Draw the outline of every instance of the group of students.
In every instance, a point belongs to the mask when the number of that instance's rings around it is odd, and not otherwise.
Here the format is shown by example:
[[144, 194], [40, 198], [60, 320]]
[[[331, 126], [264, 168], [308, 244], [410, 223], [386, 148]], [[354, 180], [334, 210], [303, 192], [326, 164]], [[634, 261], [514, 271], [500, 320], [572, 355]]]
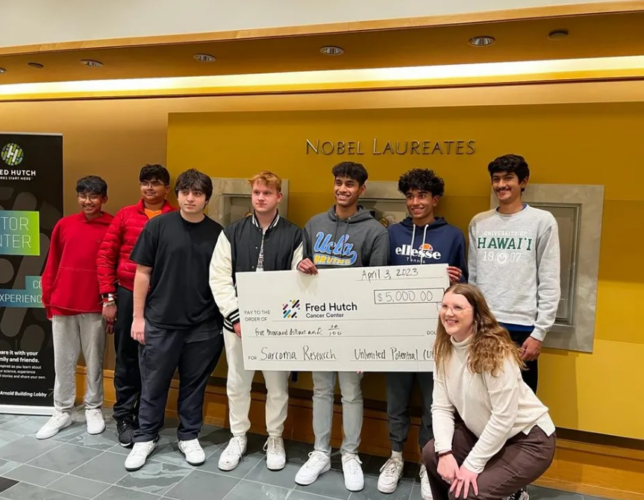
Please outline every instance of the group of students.
[[[524, 487], [548, 469], [554, 454], [554, 428], [546, 407], [536, 398], [537, 362], [544, 336], [554, 323], [559, 297], [559, 248], [557, 223], [552, 215], [520, 201], [529, 179], [528, 165], [520, 155], [504, 155], [487, 167], [500, 207], [475, 216], [470, 225], [468, 261], [464, 233], [433, 213], [444, 192], [444, 181], [429, 169], [414, 169], [400, 176], [398, 187], [405, 196], [410, 217], [386, 228], [358, 203], [367, 188], [368, 171], [359, 163], [344, 162], [333, 167], [335, 204], [326, 212], [315, 216], [301, 229], [278, 214], [282, 180], [267, 170], [250, 178], [253, 213], [224, 227], [203, 214], [214, 190], [210, 177], [194, 169], [186, 170], [174, 182], [179, 211], [165, 200], [170, 188], [170, 173], [161, 165], [146, 165], [140, 172], [141, 201], [110, 216], [102, 208], [107, 201], [107, 184], [97, 176], [83, 177], [76, 185], [81, 213], [61, 219], [54, 230], [42, 283], [43, 303], [53, 324], [55, 361], [54, 416], [38, 431], [37, 438], [47, 439], [72, 423], [71, 411], [75, 400], [75, 365], [82, 349], [88, 369], [85, 402], [87, 429], [93, 435], [106, 429], [101, 409], [103, 398], [102, 363], [106, 332], [113, 333], [116, 352], [114, 416], [121, 445], [133, 447], [124, 464], [129, 471], [141, 469], [154, 449], [162, 428], [171, 380], [178, 369], [178, 447], [190, 465], [200, 465], [207, 460], [197, 438], [201, 429], [205, 387], [225, 345], [228, 368], [227, 383], [231, 437], [218, 462], [222, 471], [235, 470], [246, 451], [253, 371], [244, 370], [240, 319], [235, 282], [235, 273], [291, 270], [311, 274], [328, 268], [447, 263], [450, 283], [442, 302], [435, 346], [435, 373], [387, 373], [387, 402], [392, 453], [380, 471], [378, 490], [393, 494], [403, 474], [403, 450], [410, 427], [410, 405], [414, 382], [418, 380], [424, 405], [419, 443], [423, 458], [420, 473], [422, 499], [474, 496], [481, 499], [528, 498]], [[362, 372], [313, 372], [313, 411], [314, 449], [296, 475], [295, 483], [309, 485], [330, 468], [332, 418], [336, 378], [340, 384], [343, 417], [342, 464], [346, 489], [359, 492], [365, 485], [359, 454], [363, 416]], [[266, 385], [266, 465], [271, 470], [283, 470], [287, 461], [282, 435], [288, 409], [288, 372], [262, 371]]]

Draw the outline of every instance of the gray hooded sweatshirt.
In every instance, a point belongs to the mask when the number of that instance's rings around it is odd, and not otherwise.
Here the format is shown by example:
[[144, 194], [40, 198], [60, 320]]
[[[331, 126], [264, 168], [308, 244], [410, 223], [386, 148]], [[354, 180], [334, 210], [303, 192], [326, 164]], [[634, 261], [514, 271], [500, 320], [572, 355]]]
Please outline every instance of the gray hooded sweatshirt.
[[335, 211], [335, 205], [326, 212], [315, 216], [305, 225], [306, 254], [318, 268], [330, 268], [384, 266], [388, 265], [389, 249], [389, 238], [387, 230], [362, 207], [358, 207], [358, 212], [346, 219], [339, 219]]

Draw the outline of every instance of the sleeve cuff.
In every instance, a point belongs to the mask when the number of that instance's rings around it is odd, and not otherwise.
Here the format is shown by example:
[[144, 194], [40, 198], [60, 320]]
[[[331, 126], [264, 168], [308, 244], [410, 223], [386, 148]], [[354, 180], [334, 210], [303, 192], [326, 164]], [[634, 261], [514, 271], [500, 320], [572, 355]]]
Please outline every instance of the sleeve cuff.
[[474, 473], [479, 474], [483, 472], [484, 468], [484, 466], [482, 467], [478, 467], [474, 466], [468, 457], [463, 463], [463, 466], [467, 468], [470, 471]]
[[234, 325], [240, 323], [240, 317], [239, 310], [237, 309], [227, 316], [224, 320], [224, 328], [232, 332], [234, 332]]
[[535, 328], [531, 334], [530, 336], [542, 342], [544, 341], [546, 335], [546, 331], [539, 329]]

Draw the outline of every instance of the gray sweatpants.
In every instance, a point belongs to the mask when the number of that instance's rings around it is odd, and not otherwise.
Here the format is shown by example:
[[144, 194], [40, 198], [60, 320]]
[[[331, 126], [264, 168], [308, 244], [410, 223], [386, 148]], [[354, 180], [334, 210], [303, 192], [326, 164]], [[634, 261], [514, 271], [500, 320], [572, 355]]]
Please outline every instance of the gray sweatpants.
[[55, 368], [54, 403], [55, 409], [60, 412], [72, 412], [76, 395], [76, 368], [81, 348], [86, 364], [86, 388], [84, 400], [86, 410], [100, 408], [103, 402], [103, 359], [105, 344], [105, 324], [101, 314], [95, 313], [66, 316], [55, 315], [52, 320]]

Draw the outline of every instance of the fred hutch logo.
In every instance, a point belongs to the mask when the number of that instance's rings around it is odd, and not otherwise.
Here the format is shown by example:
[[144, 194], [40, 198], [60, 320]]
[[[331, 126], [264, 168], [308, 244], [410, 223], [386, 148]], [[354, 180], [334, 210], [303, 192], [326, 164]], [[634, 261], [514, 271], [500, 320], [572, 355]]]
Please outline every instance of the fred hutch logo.
[[301, 303], [299, 299], [290, 300], [283, 305], [283, 319], [293, 319], [297, 317], [297, 313], [300, 309], [300, 305]]

